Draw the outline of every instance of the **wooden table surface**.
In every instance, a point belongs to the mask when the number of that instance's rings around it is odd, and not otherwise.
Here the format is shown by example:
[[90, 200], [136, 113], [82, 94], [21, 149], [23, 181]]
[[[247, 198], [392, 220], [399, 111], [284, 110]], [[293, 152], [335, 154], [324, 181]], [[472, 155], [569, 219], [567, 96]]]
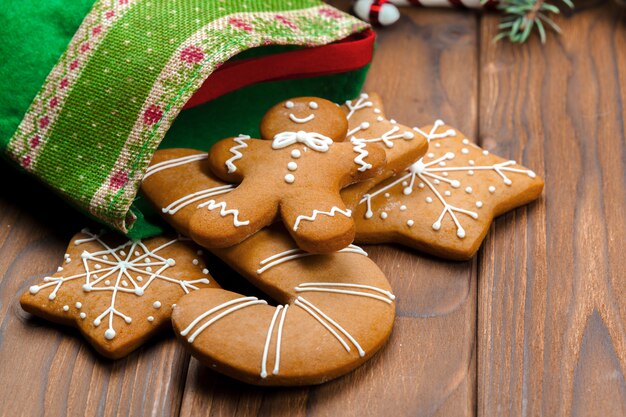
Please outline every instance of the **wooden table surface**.
[[341, 379], [317, 387], [285, 389], [251, 387], [205, 370], [171, 338], [158, 339], [121, 361], [107, 361], [96, 355], [75, 330], [53, 326], [22, 311], [17, 300], [25, 288], [56, 269], [71, 236], [84, 224], [69, 210], [59, 210], [59, 199], [4, 166], [0, 168], [3, 184], [0, 193], [0, 415], [70, 415], [355, 416], [540, 416], [626, 416], [626, 141], [624, 123], [626, 115], [626, 10], [610, 2], [579, 8], [570, 19], [557, 19], [565, 34], [551, 37], [544, 47], [535, 39], [522, 46], [491, 42], [497, 31], [498, 16], [451, 10], [406, 9], [397, 25], [380, 32], [376, 55], [364, 89], [381, 93], [389, 115], [408, 125], [426, 125], [439, 118], [456, 127], [490, 151], [523, 163], [546, 178], [543, 199], [499, 218], [492, 227], [478, 255], [470, 262], [446, 262], [396, 246], [366, 247], [387, 275], [398, 297], [396, 326], [387, 346], [367, 364]]

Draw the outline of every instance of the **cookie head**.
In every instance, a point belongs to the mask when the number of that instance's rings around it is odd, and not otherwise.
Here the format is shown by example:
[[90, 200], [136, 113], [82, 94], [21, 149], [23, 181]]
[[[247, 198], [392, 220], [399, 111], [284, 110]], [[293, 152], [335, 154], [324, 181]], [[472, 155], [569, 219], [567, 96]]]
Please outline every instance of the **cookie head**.
[[335, 104], [327, 100], [316, 97], [299, 97], [280, 102], [271, 108], [262, 119], [260, 127], [262, 139], [273, 139], [278, 133], [303, 131], [308, 132], [314, 132], [325, 136], [337, 142], [344, 140], [347, 134], [348, 122], [342, 110]]

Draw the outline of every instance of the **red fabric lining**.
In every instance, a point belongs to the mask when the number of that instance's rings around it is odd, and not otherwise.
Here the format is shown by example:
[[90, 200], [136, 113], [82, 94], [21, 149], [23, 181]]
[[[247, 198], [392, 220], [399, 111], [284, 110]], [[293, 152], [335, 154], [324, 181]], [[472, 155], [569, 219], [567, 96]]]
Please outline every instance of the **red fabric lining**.
[[210, 75], [185, 105], [184, 109], [193, 107], [214, 99], [220, 96], [249, 85], [261, 82], [288, 79], [320, 76], [352, 71], [367, 65], [372, 60], [375, 34], [372, 30], [366, 30], [338, 42], [327, 45], [253, 58], [231, 61], [226, 63]]

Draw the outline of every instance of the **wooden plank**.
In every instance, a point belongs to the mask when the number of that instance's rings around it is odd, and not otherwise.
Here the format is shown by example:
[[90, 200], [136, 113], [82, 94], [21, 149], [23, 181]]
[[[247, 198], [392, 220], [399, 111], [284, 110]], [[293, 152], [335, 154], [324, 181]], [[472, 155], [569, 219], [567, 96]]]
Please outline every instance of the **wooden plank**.
[[130, 416], [177, 414], [183, 389], [189, 357], [173, 338], [153, 342], [123, 360], [113, 361], [104, 359], [92, 350], [76, 330], [64, 328], [30, 316], [21, 309], [18, 302], [21, 293], [44, 276], [55, 271], [64, 254], [67, 243], [73, 234], [85, 226], [85, 219], [48, 192], [44, 192], [41, 187], [3, 164], [0, 168], [0, 177], [11, 180], [5, 182], [0, 193], [0, 385], [0, 415], [126, 415]]
[[494, 224], [479, 261], [478, 344], [478, 415], [626, 416], [626, 300], [625, 259], [626, 147], [624, 128], [626, 89], [626, 35], [623, 25], [623, 10], [609, 2], [599, 7], [579, 12], [570, 19], [557, 19], [564, 36], [551, 36], [544, 47], [535, 39], [523, 46], [491, 42], [496, 33], [497, 17], [488, 15], [481, 23], [481, 79], [479, 127], [483, 144], [487, 149], [520, 161], [546, 177], [546, 189], [542, 201], [504, 216]]
[[[453, 263], [437, 260], [400, 247], [374, 246], [365, 248], [387, 275], [398, 297], [398, 316], [393, 335], [387, 346], [369, 362], [349, 375], [318, 387], [290, 389], [255, 388], [230, 380], [202, 367], [192, 358], [187, 379], [181, 412], [185, 417], [198, 414], [251, 416], [255, 415], [326, 416], [429, 415], [452, 416], [473, 415], [475, 407], [475, 367], [476, 263]], [[365, 89], [378, 92], [384, 98], [387, 114], [406, 124], [425, 125], [440, 117], [471, 135], [476, 132], [477, 108], [477, 23], [474, 15], [439, 10], [409, 9], [394, 27], [380, 31], [377, 52]]]

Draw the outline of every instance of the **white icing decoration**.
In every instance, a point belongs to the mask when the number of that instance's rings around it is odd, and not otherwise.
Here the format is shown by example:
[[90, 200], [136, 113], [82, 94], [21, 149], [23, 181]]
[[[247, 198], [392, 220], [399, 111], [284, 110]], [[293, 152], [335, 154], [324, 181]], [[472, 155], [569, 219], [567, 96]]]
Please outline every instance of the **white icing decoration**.
[[198, 201], [199, 201], [218, 195], [227, 193], [233, 190], [236, 186], [228, 184], [198, 191], [184, 196], [171, 203], [166, 207], [162, 208], [162, 212], [173, 215], [183, 208]]
[[369, 139], [357, 138], [353, 138], [353, 141], [356, 140], [368, 143], [373, 142], [382, 142], [389, 148], [393, 148], [394, 145], [392, 141], [398, 139], [410, 140], [414, 138], [415, 135], [410, 131], [406, 131], [401, 133], [397, 133], [401, 129], [397, 126], [393, 126], [391, 129], [384, 133], [379, 137]]
[[[476, 166], [473, 160], [468, 161], [470, 166], [446, 166], [446, 161], [454, 160], [456, 156], [451, 151], [446, 154], [427, 163], [420, 159], [407, 170], [407, 174], [385, 186], [371, 193], [364, 195], [359, 204], [366, 203], [366, 209], [364, 217], [368, 219], [372, 217], [371, 199], [402, 182], [404, 195], [412, 194], [416, 176], [420, 179], [419, 188], [423, 188], [425, 184], [440, 202], [443, 206], [441, 214], [432, 225], [433, 230], [440, 230], [441, 222], [445, 215], [449, 214], [457, 229], [457, 237], [461, 238], [465, 237], [465, 231], [455, 213], [463, 213], [474, 219], [478, 219], [478, 213], [450, 205], [443, 196], [451, 196], [451, 190], [446, 190], [441, 194], [435, 186], [443, 182], [448, 184], [453, 188], [459, 188], [462, 183], [458, 180], [446, 178], [445, 174], [455, 172], [465, 172], [469, 175], [473, 175], [475, 170], [490, 170], [498, 174], [506, 185], [511, 185], [512, 181], [506, 176], [507, 172], [526, 174], [533, 179], [535, 175], [532, 170], [514, 168], [510, 167], [516, 162], [511, 160], [492, 165]], [[426, 133], [417, 128], [413, 128], [426, 137], [429, 143], [434, 140], [442, 139], [457, 135], [453, 128], [437, 134], [437, 129], [445, 124], [438, 119], [434, 124], [430, 132]], [[494, 193], [496, 189], [493, 185], [488, 187], [489, 193]], [[465, 186], [465, 193], [472, 193], [474, 189]], [[428, 203], [432, 203], [433, 199], [429, 196], [424, 199]], [[484, 204], [477, 201], [476, 205], [479, 209]], [[427, 156], [434, 159], [435, 155], [431, 152]], [[462, 143], [481, 149], [467, 142]], [[411, 223], [406, 225], [411, 226], [415, 223]], [[411, 180], [406, 184], [407, 179]], [[443, 173], [444, 176], [437, 175]]]
[[480, 208], [483, 207], [483, 203], [482, 201], [478, 201], [475, 203], [476, 207]]
[[290, 161], [287, 166], [288, 170], [293, 171], [297, 170], [298, 166], [296, 162]]
[[319, 133], [302, 131], [292, 132], [287, 131], [276, 134], [273, 139], [272, 148], [276, 150], [290, 146], [297, 143], [301, 143], [314, 150], [320, 152], [327, 152], [333, 143], [333, 140]]
[[236, 209], [226, 209], [226, 203], [224, 202], [216, 203], [214, 199], [209, 201], [198, 205], [198, 208], [205, 207], [210, 211], [211, 211], [217, 208], [221, 208], [219, 213], [221, 217], [225, 217], [228, 215], [233, 215], [233, 226], [238, 227], [250, 224], [250, 220], [242, 221], [239, 220], [239, 211]]
[[407, 206], [405, 205], [401, 205], [400, 207], [400, 211], [405, 211], [407, 210]]
[[143, 182], [149, 177], [154, 174], [163, 170], [167, 169], [208, 158], [208, 153], [203, 153], [201, 154], [196, 154], [173, 159], [154, 164], [147, 168], [146, 173], [143, 178]]
[[154, 307], [152, 308], [159, 309], [162, 305], [160, 301], [155, 301], [152, 306]]
[[284, 181], [289, 184], [293, 183], [295, 180], [295, 178], [293, 174], [288, 174], [284, 176]]
[[414, 225], [414, 221], [411, 219], [410, 218], [407, 222], [407, 224], [410, 228], [411, 227]]
[[366, 93], [362, 93], [359, 98], [354, 105], [351, 100], [347, 100], [345, 103], [349, 110], [349, 112], [346, 117], [348, 120], [352, 117], [355, 112], [364, 108], [373, 107], [373, 103], [370, 101], [366, 101], [369, 97]]
[[[259, 264], [260, 268], [256, 271], [258, 275], [261, 274], [267, 270], [282, 263], [305, 257], [317, 255], [317, 254], [306, 252], [297, 248], [290, 249], [271, 256], [263, 260]], [[338, 251], [337, 253], [356, 253], [367, 257], [369, 255], [361, 248], [351, 243], [349, 246]]]
[[274, 326], [277, 318], [280, 312], [284, 309], [280, 322], [278, 331], [275, 366], [272, 374], [277, 374], [279, 369], [280, 347], [281, 340], [282, 336], [282, 326], [284, 323], [284, 319], [288, 305], [283, 306], [277, 306], [269, 326], [263, 351], [260, 375], [263, 379], [267, 377], [267, 361], [271, 338]]
[[363, 122], [358, 125], [358, 126], [351, 130], [347, 132], [346, 136], [349, 137], [353, 136], [356, 133], [362, 130], [365, 130], [369, 128], [370, 126], [371, 125], [367, 122]]
[[236, 171], [237, 167], [235, 166], [234, 161], [241, 159], [244, 155], [238, 150], [243, 149], [249, 147], [245, 141], [250, 139], [250, 136], [246, 135], [240, 135], [232, 139], [238, 144], [229, 149], [229, 152], [234, 155], [226, 161], [225, 164], [228, 169], [228, 173], [232, 173]]
[[[60, 288], [67, 282], [79, 279], [85, 279], [82, 289], [86, 292], [101, 291], [111, 293], [110, 304], [93, 322], [94, 326], [99, 326], [104, 319], [108, 319], [108, 327], [103, 335], [109, 340], [113, 339], [116, 334], [113, 320], [115, 316], [120, 317], [128, 324], [132, 322], [132, 318], [116, 308], [117, 293], [124, 293], [142, 296], [152, 283], [156, 280], [179, 285], [185, 293], [199, 288], [194, 284], [203, 283], [208, 285], [209, 279], [201, 279], [188, 281], [168, 277], [163, 273], [172, 266], [168, 259], [161, 257], [158, 252], [183, 238], [179, 238], [169, 241], [154, 249], [149, 250], [141, 240], [127, 242], [115, 248], [109, 246], [96, 234], [92, 234], [87, 230], [81, 231], [91, 237], [87, 239], [81, 239], [74, 242], [96, 242], [104, 249], [91, 252], [85, 251], [81, 254], [81, 258], [85, 272], [65, 277], [46, 277], [43, 284], [31, 286], [29, 290], [31, 294], [36, 294], [44, 288], [53, 287], [52, 292], [47, 296], [51, 300], [55, 299]], [[151, 276], [143, 285], [139, 285], [133, 275], [140, 273]], [[94, 273], [93, 267], [96, 261], [106, 266], [98, 270], [98, 274]], [[159, 267], [155, 273], [146, 273], [150, 266]], [[131, 259], [132, 255], [137, 252], [144, 252], [141, 256]], [[119, 257], [123, 253], [127, 253], [122, 248], [129, 248], [127, 257]], [[147, 265], [143, 260], [149, 257], [154, 261]], [[76, 302], [75, 307], [80, 310], [83, 306], [81, 302]], [[87, 315], [82, 311], [79, 316], [83, 320]], [[124, 287], [121, 281], [126, 281], [130, 288]]]
[[292, 113], [289, 114], [289, 119], [294, 122], [299, 124], [303, 124], [308, 122], [314, 119], [315, 117], [315, 115], [314, 114], [310, 114], [307, 116], [303, 118], [299, 118]]
[[352, 138], [351, 141], [353, 144], [353, 149], [358, 155], [354, 158], [354, 162], [359, 166], [358, 171], [363, 172], [367, 170], [372, 168], [372, 165], [364, 161], [364, 158], [370, 155], [366, 149], [367, 144], [363, 141], [358, 139]]
[[309, 102], [308, 106], [310, 107], [308, 108], [314, 109], [318, 109], [319, 107], [318, 103], [314, 101], [310, 101], [312, 102]]
[[69, 307], [68, 305], [64, 305], [62, 309], [63, 309], [64, 313], [65, 312], [69, 311]]
[[381, 212], [380, 215], [381, 219], [387, 219], [388, 215], [386, 212]]
[[152, 316], [148, 316], [147, 319], [147, 321], [152, 322], [154, 321], [154, 317]]
[[299, 296], [294, 303], [297, 306], [301, 308], [311, 315], [315, 319], [333, 335], [340, 342], [347, 352], [351, 352], [351, 349], [345, 341], [328, 323], [332, 324], [336, 329], [340, 332], [357, 348], [358, 352], [361, 357], [365, 356], [365, 352], [354, 338], [340, 325], [326, 314], [320, 309], [307, 300], [300, 296]]
[[207, 327], [224, 317], [233, 312], [253, 305], [267, 304], [267, 302], [254, 297], [241, 297], [221, 304], [203, 313], [194, 319], [185, 329], [180, 332], [180, 336], [186, 336], [201, 320], [222, 309], [232, 305], [236, 305], [224, 311], [212, 318], [202, 325], [190, 336], [186, 339], [189, 343], [193, 343], [197, 336], [203, 332]]
[[294, 107], [294, 103], [293, 102], [288, 100], [289, 101], [286, 101], [284, 106], [289, 109], [293, 108]]
[[[397, 297], [390, 292], [377, 287], [367, 285], [347, 283], [323, 282], [310, 282], [306, 283], [302, 283], [293, 288], [297, 292], [323, 292], [359, 296], [376, 299], [389, 304]], [[384, 295], [384, 297], [376, 294], [372, 294], [368, 292], [360, 291], [356, 291], [343, 288], [351, 288], [364, 289], [374, 291]]]
[[282, 313], [278, 328], [277, 339], [277, 343], [275, 357], [275, 365], [272, 372], [275, 376], [279, 373], [280, 357], [280, 351], [282, 339], [282, 333], [286, 314], [289, 306], [285, 305]]
[[291, 157], [296, 159], [299, 158], [300, 158], [301, 154], [300, 150], [296, 149], [295, 149], [291, 151]]
[[334, 206], [328, 211], [322, 211], [314, 209], [311, 216], [301, 215], [298, 216], [293, 227], [293, 232], [297, 231], [298, 228], [301, 221], [315, 221], [318, 215], [325, 215], [329, 216], [334, 217], [336, 213], [340, 213], [347, 217], [351, 217], [352, 213], [350, 209], [343, 210], [338, 207]]

